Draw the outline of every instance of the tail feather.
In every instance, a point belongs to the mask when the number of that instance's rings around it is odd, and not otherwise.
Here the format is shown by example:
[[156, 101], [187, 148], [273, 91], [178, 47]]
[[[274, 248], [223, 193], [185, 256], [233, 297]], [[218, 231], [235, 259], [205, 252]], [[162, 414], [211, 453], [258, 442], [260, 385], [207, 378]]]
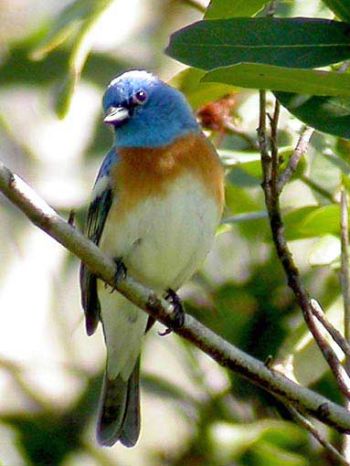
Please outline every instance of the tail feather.
[[106, 446], [111, 446], [119, 440], [123, 444], [129, 448], [135, 445], [139, 436], [140, 428], [140, 407], [139, 384], [139, 359], [129, 379], [125, 381], [119, 376], [112, 380], [109, 379], [106, 372], [103, 384], [97, 429], [97, 439], [100, 444]]
[[139, 374], [140, 370], [139, 369], [140, 365], [139, 359], [129, 379], [128, 384], [128, 394], [126, 411], [125, 416], [120, 434], [120, 439], [121, 443], [128, 447], [131, 447], [135, 445], [138, 439], [140, 431], [140, 393], [139, 380], [140, 376]]

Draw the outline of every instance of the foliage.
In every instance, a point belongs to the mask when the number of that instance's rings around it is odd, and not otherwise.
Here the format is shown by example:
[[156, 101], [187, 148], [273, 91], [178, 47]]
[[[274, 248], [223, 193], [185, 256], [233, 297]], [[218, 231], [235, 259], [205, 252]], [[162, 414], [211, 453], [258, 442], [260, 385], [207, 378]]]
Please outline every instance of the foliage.
[[[200, 116], [204, 111], [220, 126], [209, 134], [219, 149], [227, 174], [225, 218], [214, 249], [203, 269], [183, 291], [187, 310], [228, 340], [263, 361], [271, 355], [301, 383], [308, 384], [341, 403], [336, 384], [308, 333], [274, 252], [261, 187], [261, 170], [255, 130], [258, 124], [257, 88], [270, 89], [268, 108], [276, 95], [284, 108], [279, 129], [280, 163], [287, 166], [303, 122], [318, 130], [281, 200], [287, 238], [308, 289], [322, 304], [332, 322], [342, 327], [343, 307], [338, 276], [340, 257], [338, 193], [341, 185], [349, 189], [350, 151], [349, 73], [343, 61], [349, 59], [350, 8], [346, 0], [277, 1], [274, 16], [267, 16], [269, 5], [266, 1], [212, 0], [203, 18], [186, 1], [145, 1], [99, 0], [74, 0], [48, 9], [48, 14], [36, 17], [33, 7], [27, 24], [13, 31], [0, 16], [4, 44], [0, 52], [0, 112], [1, 158], [32, 184], [56, 208], [67, 215], [73, 207], [79, 227], [96, 170], [112, 138], [101, 125], [100, 98], [108, 81], [123, 69], [139, 67], [151, 69], [168, 79], [175, 63], [163, 54], [169, 36], [168, 55], [191, 66], [172, 77], [171, 83], [183, 91]], [[101, 335], [91, 340], [84, 335], [77, 286], [77, 262], [30, 228], [6, 202], [0, 199], [1, 276], [0, 309], [3, 314], [0, 332], [1, 395], [0, 416], [7, 447], [0, 451], [0, 460], [5, 464], [189, 465], [196, 464], [224, 466], [333, 464], [325, 452], [294, 422], [286, 408], [253, 385], [221, 369], [185, 342], [172, 336], [162, 339], [154, 332], [145, 340], [143, 384], [143, 428], [141, 442], [131, 452], [119, 446], [104, 452], [96, 446], [92, 430], [104, 357]], [[340, 436], [325, 427], [324, 436], [338, 444]], [[228, 93], [233, 96], [229, 109], [221, 98]], [[11, 2], [3, 2], [0, 8], [11, 13]], [[194, 22], [174, 33], [176, 27]], [[124, 22], [127, 26], [125, 36], [121, 37]]]

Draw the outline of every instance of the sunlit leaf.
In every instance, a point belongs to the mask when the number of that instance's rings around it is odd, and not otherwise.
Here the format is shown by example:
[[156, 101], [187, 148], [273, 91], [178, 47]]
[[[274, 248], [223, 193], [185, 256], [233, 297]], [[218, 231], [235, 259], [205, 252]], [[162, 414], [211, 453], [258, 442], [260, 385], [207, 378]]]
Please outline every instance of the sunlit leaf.
[[42, 60], [46, 55], [64, 42], [76, 28], [77, 24], [89, 15], [94, 4], [94, 0], [76, 0], [63, 9], [59, 16], [53, 19], [51, 28], [46, 36], [33, 50], [30, 55], [33, 60]]
[[247, 88], [264, 89], [277, 91], [296, 92], [300, 93], [327, 96], [350, 96], [350, 75], [318, 70], [307, 70], [303, 69], [282, 67], [270, 65], [245, 63], [216, 69], [204, 75], [202, 79], [203, 82], [217, 82]]
[[325, 235], [318, 240], [312, 247], [310, 251], [309, 258], [309, 262], [311, 266], [329, 265], [339, 257], [341, 248], [340, 247], [340, 242], [339, 238], [333, 235]]
[[234, 17], [254, 16], [256, 14], [264, 7], [268, 0], [211, 0], [205, 15], [205, 19], [220, 19]]
[[68, 76], [64, 81], [62, 89], [57, 98], [56, 111], [59, 117], [63, 118], [67, 112], [77, 84], [79, 81], [82, 70], [95, 38], [95, 29], [101, 16], [110, 4], [112, 0], [100, 0], [94, 4], [94, 7], [88, 17], [84, 21], [77, 35], [69, 60], [68, 67], [69, 67]]
[[[290, 335], [283, 344], [280, 349], [280, 358], [279, 369], [287, 373], [290, 377], [294, 377], [301, 385], [307, 386], [314, 383], [322, 377], [329, 368], [309, 330], [306, 329], [303, 321]], [[325, 309], [327, 319], [330, 321], [335, 328], [342, 332], [343, 328], [343, 305], [342, 300], [339, 296], [330, 307]], [[341, 360], [344, 356], [339, 348], [328, 335], [327, 340]]]
[[308, 206], [293, 210], [284, 216], [287, 238], [291, 240], [314, 237], [329, 234], [339, 234], [339, 207], [336, 203], [332, 205], [322, 206]]

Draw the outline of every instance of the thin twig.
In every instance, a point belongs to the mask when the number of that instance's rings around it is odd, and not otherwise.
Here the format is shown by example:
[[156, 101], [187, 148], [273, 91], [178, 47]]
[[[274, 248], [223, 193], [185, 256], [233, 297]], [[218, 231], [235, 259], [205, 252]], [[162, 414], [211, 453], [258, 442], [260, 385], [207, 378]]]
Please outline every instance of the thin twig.
[[[98, 277], [116, 289], [137, 306], [168, 327], [172, 327], [174, 320], [173, 308], [167, 301], [159, 297], [151, 290], [146, 288], [128, 276], [122, 281], [115, 283], [115, 264], [112, 259], [104, 255], [98, 247], [86, 238], [75, 228], [70, 225], [50, 207], [22, 180], [0, 163], [0, 191], [22, 211], [32, 222], [74, 254]], [[184, 325], [174, 331], [195, 345], [221, 365], [228, 368], [246, 378], [288, 404], [292, 404], [298, 409], [311, 415], [341, 432], [350, 432], [350, 414], [342, 407], [322, 396], [293, 382], [277, 371], [270, 369], [262, 362], [245, 353], [223, 339], [191, 316], [186, 313]]]
[[329, 322], [324, 313], [318, 301], [312, 298], [310, 300], [310, 304], [313, 315], [317, 318], [324, 328], [325, 328], [332, 338], [346, 355], [350, 356], [350, 345], [348, 341], [346, 341], [342, 334]]
[[[341, 188], [340, 199], [340, 208], [341, 252], [341, 264], [340, 277], [343, 300], [344, 312], [344, 336], [346, 341], [349, 342], [350, 336], [350, 288], [349, 265], [349, 237], [348, 208], [348, 203], [346, 190], [344, 186]], [[343, 444], [342, 446], [343, 454], [347, 460], [350, 460], [350, 439], [349, 435], [344, 435]], [[349, 375], [350, 371], [350, 358], [348, 354], [346, 354], [345, 361], [345, 368]], [[350, 402], [347, 398], [345, 401], [345, 406], [348, 411], [350, 410]]]
[[[299, 271], [295, 264], [287, 243], [284, 231], [284, 225], [281, 214], [279, 202], [279, 194], [277, 190], [278, 170], [277, 160], [272, 160], [277, 158], [278, 150], [273, 147], [276, 143], [276, 135], [271, 141], [271, 156], [267, 153], [266, 114], [266, 100], [262, 90], [260, 93], [260, 107], [258, 137], [261, 149], [261, 160], [263, 176], [263, 187], [265, 198], [265, 202], [269, 217], [271, 231], [277, 254], [283, 266], [288, 282], [289, 287], [291, 288], [302, 311], [304, 319], [308, 327], [333, 373], [337, 381], [338, 387], [345, 396], [350, 400], [350, 379], [344, 368], [341, 364], [335, 352], [329, 344], [322, 332], [320, 325], [312, 312], [309, 296], [300, 279]], [[272, 127], [277, 126], [277, 121], [272, 123]], [[279, 112], [275, 112], [276, 120]], [[277, 167], [277, 170], [271, 167]]]
[[341, 270], [340, 274], [341, 276], [341, 284], [344, 307], [344, 335], [346, 340], [350, 341], [350, 284], [349, 261], [349, 243], [348, 206], [347, 195], [344, 186], [341, 190], [341, 199], [340, 203], [341, 207]]
[[308, 148], [310, 140], [314, 132], [314, 129], [309, 127], [304, 127], [299, 138], [296, 146], [292, 155], [289, 160], [287, 167], [284, 172], [280, 174], [277, 184], [278, 188], [278, 192], [281, 192], [286, 183], [288, 183], [295, 172], [297, 168], [298, 164], [300, 160], [306, 152]]
[[312, 423], [303, 415], [299, 412], [292, 406], [288, 406], [288, 409], [291, 413], [297, 422], [309, 432], [327, 451], [330, 455], [339, 465], [350, 466], [350, 464], [347, 460], [331, 443], [327, 441]]

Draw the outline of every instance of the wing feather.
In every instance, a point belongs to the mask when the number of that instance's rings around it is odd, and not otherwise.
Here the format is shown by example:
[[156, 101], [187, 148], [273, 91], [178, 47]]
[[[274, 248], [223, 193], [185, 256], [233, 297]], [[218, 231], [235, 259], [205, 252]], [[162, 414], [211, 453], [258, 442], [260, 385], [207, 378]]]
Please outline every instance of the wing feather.
[[[85, 233], [88, 238], [98, 245], [102, 234], [103, 230], [113, 199], [113, 190], [109, 183], [109, 175], [111, 166], [117, 162], [116, 152], [112, 150], [106, 156], [100, 170], [96, 180], [94, 190], [96, 194], [89, 207], [87, 217], [85, 229]], [[81, 300], [85, 315], [86, 325], [86, 330], [88, 335], [93, 334], [97, 327], [99, 321], [100, 311], [100, 305], [97, 292], [97, 277], [89, 271], [85, 264], [81, 263], [80, 274]]]

